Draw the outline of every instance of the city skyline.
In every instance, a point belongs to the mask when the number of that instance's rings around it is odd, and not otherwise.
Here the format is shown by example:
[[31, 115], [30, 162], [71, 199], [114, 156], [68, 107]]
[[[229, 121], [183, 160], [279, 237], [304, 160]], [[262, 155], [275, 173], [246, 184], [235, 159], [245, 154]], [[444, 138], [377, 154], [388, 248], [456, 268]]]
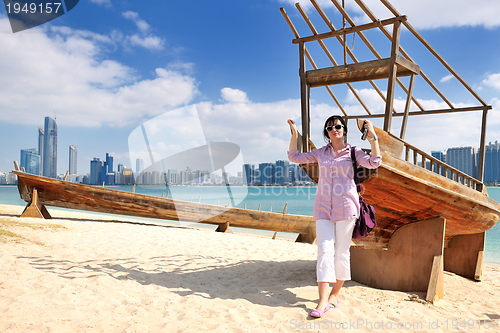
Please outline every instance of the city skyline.
[[[183, 170], [171, 169], [162, 171], [155, 170], [145, 173], [142, 159], [137, 159], [135, 172], [122, 164], [118, 164], [116, 171], [113, 166], [114, 157], [107, 152], [105, 158], [102, 162], [97, 156], [90, 161], [90, 173], [84, 174], [70, 174], [70, 181], [96, 185], [132, 184], [131, 183], [147, 185], [174, 184], [203, 184], [209, 180], [209, 184], [221, 184], [228, 181], [232, 184], [265, 185], [283, 185], [288, 183], [305, 182], [311, 181], [307, 175], [300, 169], [298, 165], [285, 160], [252, 164], [245, 163], [241, 165], [241, 170], [236, 175], [226, 172], [227, 179], [222, 175], [206, 170], [195, 170], [187, 166]], [[477, 177], [477, 165], [479, 149], [469, 146], [464, 147], [451, 147], [443, 151], [432, 151], [431, 156], [473, 177]], [[494, 143], [490, 142], [486, 147], [484, 180], [486, 184], [500, 184], [500, 144], [497, 139]], [[22, 166], [29, 172], [36, 174], [37, 170], [32, 170], [27, 168], [37, 164], [32, 162], [32, 158], [37, 159], [36, 149], [21, 149], [20, 161]], [[73, 150], [76, 158], [76, 147], [70, 145], [70, 156]], [[72, 159], [69, 163], [71, 169]]]

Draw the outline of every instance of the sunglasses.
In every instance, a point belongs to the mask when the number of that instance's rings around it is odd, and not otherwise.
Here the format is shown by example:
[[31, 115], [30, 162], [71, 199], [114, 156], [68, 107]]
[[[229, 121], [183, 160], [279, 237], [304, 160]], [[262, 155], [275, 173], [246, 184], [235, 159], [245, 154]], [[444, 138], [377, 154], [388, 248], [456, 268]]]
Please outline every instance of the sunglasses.
[[336, 130], [340, 130], [345, 126], [338, 124], [337, 125], [329, 126], [328, 126], [325, 128], [327, 132], [331, 132], [334, 128]]

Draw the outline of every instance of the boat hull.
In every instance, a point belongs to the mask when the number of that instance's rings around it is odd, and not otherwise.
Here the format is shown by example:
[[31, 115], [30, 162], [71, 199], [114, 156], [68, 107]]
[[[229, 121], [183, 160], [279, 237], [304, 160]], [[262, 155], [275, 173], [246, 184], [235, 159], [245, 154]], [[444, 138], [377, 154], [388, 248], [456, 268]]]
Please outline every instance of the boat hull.
[[19, 178], [21, 198], [30, 203], [32, 190], [36, 188], [39, 203], [43, 205], [65, 208], [141, 217], [191, 222], [199, 222], [219, 225], [228, 223], [232, 226], [237, 227], [303, 234], [310, 234], [314, 229], [313, 217], [272, 212], [266, 212], [237, 208], [230, 208], [222, 206], [182, 201], [127, 192], [106, 188], [69, 182], [13, 171]]

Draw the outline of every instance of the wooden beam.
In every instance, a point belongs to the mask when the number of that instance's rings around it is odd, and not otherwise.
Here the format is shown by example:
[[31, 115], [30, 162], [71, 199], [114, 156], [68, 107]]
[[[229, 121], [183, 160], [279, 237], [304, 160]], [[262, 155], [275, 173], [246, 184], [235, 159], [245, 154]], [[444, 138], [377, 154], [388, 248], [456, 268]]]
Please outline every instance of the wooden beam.
[[228, 222], [220, 224], [219, 225], [215, 231], [217, 232], [228, 233], [233, 233], [233, 232], [230, 228], [230, 223]]
[[[446, 97], [422, 70], [420, 73], [421, 76], [427, 83], [442, 99], [446, 104], [451, 108], [455, 107], [453, 105]], [[378, 20], [368, 7], [360, 0], [354, 0], [360, 7], [365, 13], [368, 17], [374, 21]], [[392, 37], [385, 27], [382, 26], [378, 28], [386, 35], [389, 40], [392, 40]], [[411, 57], [410, 57], [401, 46], [400, 50], [401, 54], [406, 58], [411, 61], [413, 61]], [[331, 0], [334, 1], [336, 0]]]
[[[311, 31], [314, 35], [317, 35], [317, 31], [313, 24], [301, 6], [300, 3], [296, 3], [296, 7], [309, 27]], [[368, 114], [372, 114], [359, 95], [356, 90], [351, 84], [347, 83], [347, 85], [350, 90], [355, 97]], [[318, 42], [334, 66], [339, 65], [335, 59], [328, 49], [325, 44], [322, 40], [318, 40]], [[324, 85], [331, 96], [339, 107], [341, 111], [344, 115], [348, 115], [343, 108], [335, 95], [328, 85]], [[313, 65], [314, 70], [321, 70], [314, 64]], [[307, 77], [307, 71], [306, 74]]]
[[394, 102], [395, 90], [395, 86], [397, 74], [398, 69], [396, 60], [399, 52], [400, 34], [400, 28], [401, 22], [396, 20], [393, 27], [393, 32], [391, 52], [391, 60], [389, 66], [389, 70], [388, 87], [387, 92], [385, 114], [383, 130], [390, 133], [391, 129], [392, 121], [392, 111]]
[[310, 227], [312, 228], [309, 228], [307, 233], [299, 234], [296, 240], [296, 242], [300, 242], [304, 243], [315, 244], [316, 242], [316, 232], [315, 227]]
[[[438, 53], [413, 27], [410, 23], [406, 21], [402, 21], [406, 28], [427, 48], [443, 65], [474, 97], [482, 104], [485, 106], [487, 105], [482, 99], [458, 74]], [[394, 15], [398, 16], [400, 15], [396, 9], [386, 0], [380, 0]]]
[[23, 217], [32, 218], [49, 219], [53, 218], [51, 216], [44, 205], [39, 202], [38, 197], [38, 192], [36, 188], [31, 188], [31, 200], [27, 205], [22, 213], [20, 217], [25, 218]]
[[299, 47], [299, 73], [300, 81], [301, 103], [301, 110], [302, 130], [303, 148], [305, 152], [309, 151], [308, 140], [310, 136], [308, 123], [309, 125], [308, 108], [309, 108], [308, 101], [308, 89], [305, 76], [305, 44], [300, 42]]
[[[419, 66], [412, 63], [398, 55], [394, 59], [388, 58], [355, 63], [353, 64], [336, 66], [312, 70], [306, 71], [306, 80], [308, 85], [312, 87], [340, 84], [347, 84], [354, 95], [356, 91], [350, 83], [355, 82], [376, 80], [379, 79], [386, 79], [390, 77], [390, 70], [395, 59], [396, 69], [396, 76], [408, 76], [418, 74], [420, 70]], [[362, 100], [358, 99], [362, 105]], [[367, 108], [368, 114], [371, 114]]]
[[[484, 180], [485, 155], [486, 143], [486, 137], [487, 119], [487, 115], [488, 111], [484, 109], [482, 117], [481, 133], [480, 140], [479, 152], [478, 167], [478, 172], [477, 179], [483, 182]], [[477, 190], [481, 190], [483, 189], [479, 189]]]
[[327, 38], [336, 37], [345, 34], [355, 33], [371, 29], [378, 27], [382, 27], [386, 25], [394, 24], [397, 22], [407, 21], [407, 16], [399, 16], [388, 19], [384, 20], [378, 20], [367, 24], [354, 26], [349, 28], [345, 28], [334, 31], [324, 33], [310, 36], [293, 39], [292, 42], [294, 44], [298, 44], [302, 42], [306, 42], [324, 39]]
[[404, 114], [401, 126], [400, 139], [404, 140], [405, 137], [408, 120], [409, 115], [409, 111], [411, 104], [411, 102], [413, 91], [415, 76], [415, 75], [410, 76], [410, 81], [409, 85], [407, 98], [405, 107]]
[[[448, 113], [459, 112], [482, 111], [492, 109], [492, 106], [477, 106], [475, 107], [469, 107], [449, 109], [436, 110], [420, 111], [413, 111], [409, 112], [409, 116], [420, 115], [444, 114]], [[383, 118], [386, 114], [374, 114], [370, 115], [350, 115], [346, 116], [346, 119], [352, 119], [375, 118]], [[392, 117], [397, 117], [404, 116], [404, 113], [395, 113]]]
[[[359, 32], [358, 34], [360, 38], [377, 59], [382, 59], [382, 57], [364, 34], [363, 32]], [[355, 22], [340, 4], [335, 0], [331, 0], [332, 2], [342, 15], [349, 23], [351, 26], [355, 26]], [[416, 98], [412, 97], [412, 99], [415, 104], [420, 110], [424, 110], [424, 109]], [[402, 80], [397, 79], [397, 82], [404, 91], [408, 93], [405, 86], [401, 81]], [[383, 100], [385, 104], [386, 101], [385, 96], [381, 94], [378, 88], [376, 88], [377, 91]], [[314, 4], [313, 0], [312, 0], [313, 4]]]
[[[287, 14], [284, 8], [280, 8], [280, 10], [287, 23], [292, 31], [296, 38], [300, 37], [299, 36], [298, 32], [293, 23]], [[340, 102], [333, 92], [330, 88], [331, 87], [325, 86], [326, 89], [339, 108], [345, 117], [347, 114]], [[313, 68], [316, 69], [318, 68], [309, 52], [308, 51], [306, 47], [304, 47], [305, 54], [306, 56], [309, 60]]]
[[431, 303], [435, 303], [439, 300], [444, 298], [444, 284], [443, 261], [443, 255], [439, 255], [434, 257], [429, 283], [426, 295], [426, 300]]
[[483, 277], [484, 263], [484, 251], [479, 251], [477, 261], [476, 268], [474, 276], [474, 279], [477, 281], [482, 281]]

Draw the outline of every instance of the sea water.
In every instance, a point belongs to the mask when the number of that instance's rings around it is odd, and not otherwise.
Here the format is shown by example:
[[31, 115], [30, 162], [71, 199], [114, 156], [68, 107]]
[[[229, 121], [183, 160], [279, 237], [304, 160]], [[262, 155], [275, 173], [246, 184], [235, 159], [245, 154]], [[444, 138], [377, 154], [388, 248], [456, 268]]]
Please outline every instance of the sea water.
[[[240, 187], [232, 186], [230, 190], [234, 198], [245, 198], [235, 207], [266, 211], [281, 212], [285, 211], [290, 214], [312, 216], [313, 202], [317, 187], [283, 187], [279, 186], [247, 187]], [[221, 191], [221, 187], [198, 186], [175, 187], [175, 199], [217, 205], [228, 205], [232, 203], [228, 199], [227, 192]], [[486, 234], [485, 263], [500, 266], [500, 223], [497, 223], [494, 227], [488, 230]], [[20, 199], [16, 186], [0, 186], [0, 204], [4, 204], [25, 206], [25, 202]], [[167, 187], [157, 186], [138, 186], [134, 188], [135, 193], [164, 197], [170, 195]], [[490, 197], [500, 203], [500, 187], [491, 187], [487, 189]], [[274, 234], [270, 231], [252, 230], [245, 229], [246, 232], [255, 233], [265, 236]], [[110, 188], [130, 192], [134, 189], [130, 186], [116, 186]], [[291, 239], [297, 235], [281, 233], [279, 236]]]

